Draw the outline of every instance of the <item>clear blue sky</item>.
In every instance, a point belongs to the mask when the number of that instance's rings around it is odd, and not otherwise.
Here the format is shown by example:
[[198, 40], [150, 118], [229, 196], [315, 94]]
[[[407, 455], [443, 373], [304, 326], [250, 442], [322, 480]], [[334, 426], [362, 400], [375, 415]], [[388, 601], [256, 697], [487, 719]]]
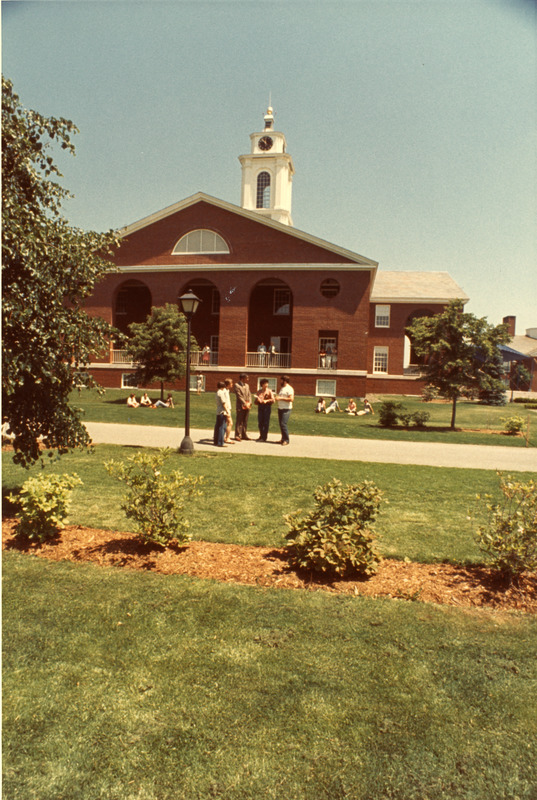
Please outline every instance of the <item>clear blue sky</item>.
[[65, 208], [70, 222], [86, 229], [104, 230], [128, 224], [200, 190], [240, 205], [240, 154], [249, 152], [249, 133], [260, 129], [270, 93], [276, 114], [276, 128], [285, 132], [296, 170], [293, 188], [294, 226], [378, 261], [382, 270], [447, 270], [472, 299], [466, 308], [496, 324], [507, 314], [517, 315], [517, 334], [537, 325], [537, 176], [536, 155], [537, 107], [537, 16], [535, 0], [343, 0], [315, 2], [241, 0], [185, 1], [13, 0], [3, 3], [3, 73], [12, 80], [23, 104], [44, 114], [71, 118], [79, 128], [76, 159], [61, 158], [65, 184], [76, 196]]

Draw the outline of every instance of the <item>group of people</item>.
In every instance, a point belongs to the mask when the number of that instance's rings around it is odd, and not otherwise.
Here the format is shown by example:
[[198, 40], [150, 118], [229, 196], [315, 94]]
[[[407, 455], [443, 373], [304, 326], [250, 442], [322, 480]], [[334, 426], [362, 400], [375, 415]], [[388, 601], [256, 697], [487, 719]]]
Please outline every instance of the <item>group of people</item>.
[[336, 369], [337, 365], [338, 356], [337, 355], [337, 349], [334, 344], [328, 343], [325, 347], [321, 347], [319, 353], [319, 357], [320, 367], [330, 369]]
[[[370, 414], [374, 414], [373, 408], [367, 398], [364, 398], [362, 410], [358, 410], [355, 400], [352, 397], [348, 402], [347, 408], [344, 411], [350, 415], [359, 416]], [[327, 414], [338, 411], [343, 414], [343, 411], [340, 407], [336, 397], [332, 397], [328, 407], [324, 398], [320, 397], [314, 412]]]
[[272, 342], [267, 349], [267, 347], [263, 341], [257, 348], [258, 358], [258, 365], [260, 366], [273, 365], [277, 351], [275, 346]]
[[150, 408], [174, 408], [174, 404], [172, 395], [168, 393], [166, 400], [164, 401], [160, 399], [156, 401], [152, 401], [149, 397], [147, 393], [144, 393], [139, 401], [138, 401], [134, 392], [131, 393], [127, 399], [127, 403], [128, 407], [133, 408], [143, 407]]
[[[277, 402], [278, 418], [281, 435], [280, 444], [284, 446], [289, 445], [288, 423], [293, 405], [294, 391], [285, 375], [280, 378], [280, 388], [277, 394], [270, 389], [268, 378], [261, 379], [257, 393], [252, 394], [246, 373], [241, 373], [236, 384], [230, 379], [218, 382], [216, 394], [216, 419], [213, 440], [215, 446], [221, 447], [252, 438], [248, 436], [248, 424], [250, 411], [253, 403], [257, 406], [257, 411], [259, 436], [256, 441], [267, 442], [271, 416], [272, 406]], [[233, 426], [231, 404], [231, 393], [235, 393], [235, 425], [234, 440], [230, 439]]]

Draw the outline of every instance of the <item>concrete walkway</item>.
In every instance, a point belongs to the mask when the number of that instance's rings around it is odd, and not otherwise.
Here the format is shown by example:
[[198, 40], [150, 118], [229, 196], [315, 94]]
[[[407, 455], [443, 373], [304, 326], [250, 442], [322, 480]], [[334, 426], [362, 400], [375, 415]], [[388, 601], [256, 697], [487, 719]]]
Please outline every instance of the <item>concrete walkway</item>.
[[[275, 433], [267, 443], [247, 441], [229, 445], [226, 449], [217, 448], [212, 445], [213, 430], [190, 430], [195, 450], [216, 453], [239, 453], [268, 455], [278, 457], [306, 457], [310, 458], [421, 465], [429, 466], [537, 472], [537, 448], [432, 443], [428, 442], [401, 442], [393, 440], [348, 439], [314, 436], [291, 436], [290, 446], [282, 448]], [[86, 426], [95, 444], [103, 443], [134, 446], [165, 447], [178, 448], [184, 435], [184, 429], [155, 426], [145, 426], [87, 422]]]

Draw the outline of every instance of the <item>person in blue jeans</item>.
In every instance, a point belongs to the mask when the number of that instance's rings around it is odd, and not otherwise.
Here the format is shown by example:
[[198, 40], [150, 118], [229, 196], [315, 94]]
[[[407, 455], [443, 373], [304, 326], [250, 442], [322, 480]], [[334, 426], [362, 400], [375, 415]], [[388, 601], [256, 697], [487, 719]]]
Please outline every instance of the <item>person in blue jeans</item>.
[[266, 378], [260, 380], [260, 388], [255, 397], [255, 402], [257, 406], [258, 414], [258, 419], [259, 437], [257, 441], [266, 442], [269, 430], [272, 405], [275, 401], [274, 392], [268, 387], [269, 382]]
[[280, 380], [281, 384], [279, 392], [276, 396], [276, 400], [278, 404], [278, 416], [281, 433], [281, 440], [280, 444], [283, 446], [289, 445], [289, 440], [288, 423], [293, 405], [294, 395], [294, 390], [290, 385], [288, 376], [283, 375]]
[[227, 404], [228, 397], [225, 388], [225, 384], [222, 380], [217, 383], [216, 402], [216, 418], [213, 435], [213, 445], [220, 447], [228, 446], [224, 444], [227, 422], [231, 412]]

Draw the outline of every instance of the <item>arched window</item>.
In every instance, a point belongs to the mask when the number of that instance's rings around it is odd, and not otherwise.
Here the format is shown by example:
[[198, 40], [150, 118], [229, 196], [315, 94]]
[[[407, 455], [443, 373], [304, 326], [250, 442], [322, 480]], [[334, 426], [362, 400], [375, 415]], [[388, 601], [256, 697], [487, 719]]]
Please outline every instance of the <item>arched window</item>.
[[188, 232], [176, 243], [171, 254], [229, 254], [229, 248], [223, 238], [215, 232], [207, 229], [199, 229]]
[[270, 208], [270, 174], [267, 172], [262, 172], [258, 175], [257, 182], [257, 195], [256, 208], [261, 208], [266, 209]]

